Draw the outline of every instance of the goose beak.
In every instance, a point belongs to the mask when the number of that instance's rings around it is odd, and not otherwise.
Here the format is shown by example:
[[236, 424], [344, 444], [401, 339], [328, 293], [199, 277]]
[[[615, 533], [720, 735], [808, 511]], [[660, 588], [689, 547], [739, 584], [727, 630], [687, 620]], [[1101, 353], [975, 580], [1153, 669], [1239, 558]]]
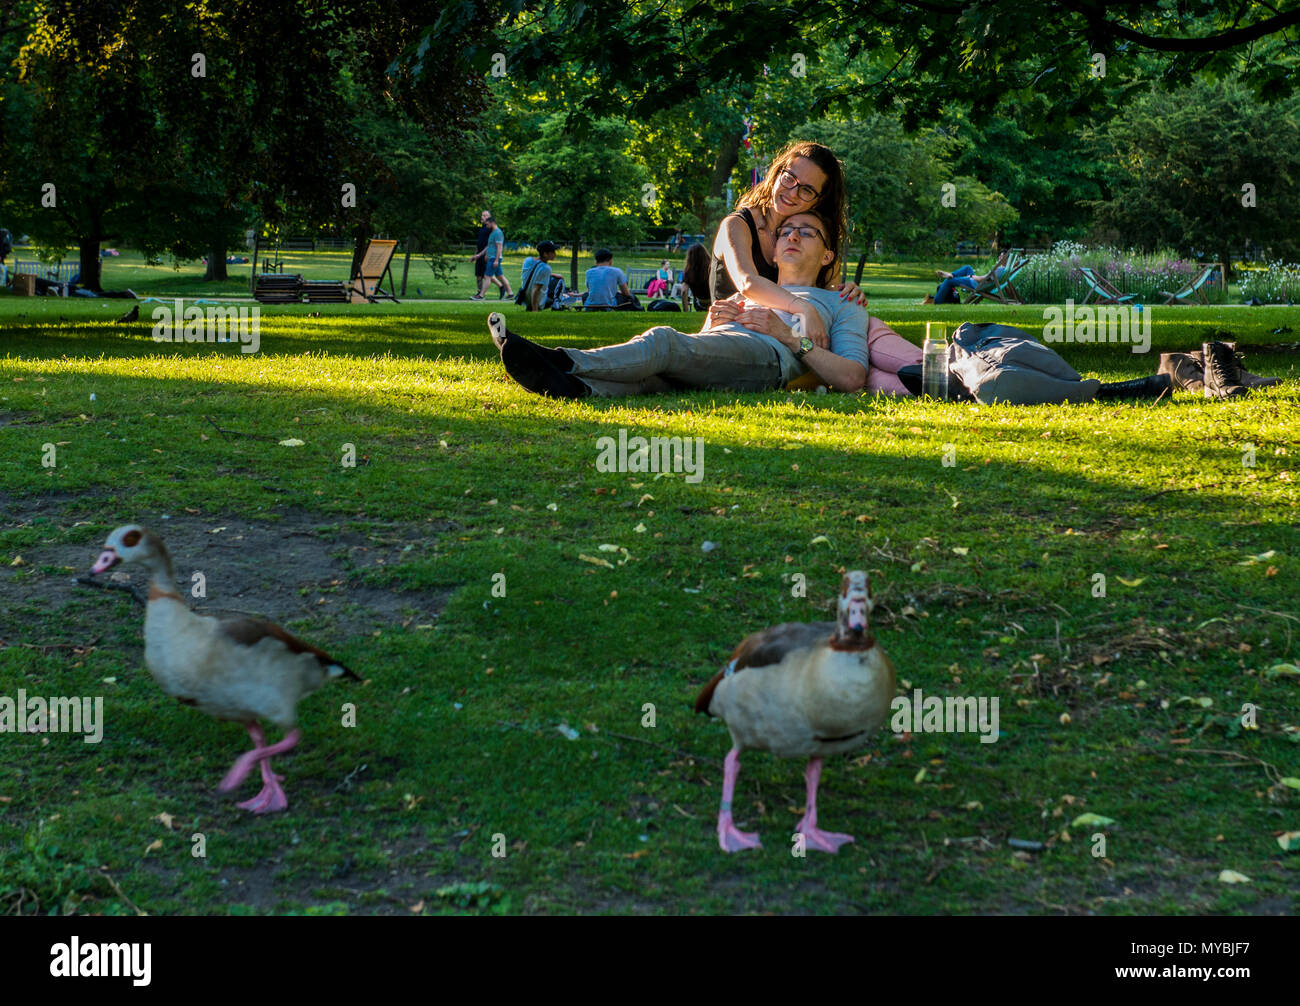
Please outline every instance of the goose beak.
[[119, 562], [120, 558], [113, 549], [107, 548], [100, 556], [91, 569], [91, 574], [94, 575], [104, 572], [111, 568]]
[[868, 606], [865, 599], [855, 597], [850, 600], [847, 613], [847, 628], [856, 636], [860, 636], [867, 631], [867, 620]]

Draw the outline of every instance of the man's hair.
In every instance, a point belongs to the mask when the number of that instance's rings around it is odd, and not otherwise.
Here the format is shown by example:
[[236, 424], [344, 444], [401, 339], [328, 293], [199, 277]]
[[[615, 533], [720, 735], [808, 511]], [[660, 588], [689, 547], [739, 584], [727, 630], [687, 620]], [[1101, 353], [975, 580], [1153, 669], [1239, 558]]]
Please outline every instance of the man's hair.
[[536, 247], [539, 255], [546, 253], [554, 253], [556, 250], [556, 246], [552, 241], [545, 240], [538, 243]]
[[596, 263], [612, 261], [613, 255], [610, 250], [602, 248], [596, 251], [594, 256]]
[[739, 201], [739, 207], [752, 207], [766, 212], [774, 208], [777, 179], [783, 169], [788, 169], [795, 159], [802, 157], [811, 161], [824, 172], [827, 178], [819, 197], [810, 209], [802, 212], [812, 212], [823, 221], [828, 249], [834, 253], [836, 261], [828, 275], [834, 276], [838, 271], [841, 240], [847, 232], [845, 201], [845, 184], [842, 166], [831, 150], [822, 144], [808, 141], [796, 141], [787, 145], [775, 155], [762, 181], [745, 193]]

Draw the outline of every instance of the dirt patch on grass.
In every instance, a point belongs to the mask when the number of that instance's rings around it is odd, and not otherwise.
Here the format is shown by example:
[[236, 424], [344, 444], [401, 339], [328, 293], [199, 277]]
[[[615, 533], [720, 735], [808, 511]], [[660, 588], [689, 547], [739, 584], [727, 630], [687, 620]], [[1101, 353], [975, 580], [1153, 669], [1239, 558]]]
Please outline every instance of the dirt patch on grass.
[[[444, 520], [400, 525], [328, 522], [309, 512], [284, 508], [271, 518], [253, 520], [217, 512], [143, 513], [137, 519], [162, 536], [171, 554], [180, 591], [194, 610], [207, 614], [247, 613], [310, 630], [313, 639], [343, 639], [393, 627], [434, 624], [454, 588], [405, 590], [369, 585], [364, 581], [374, 573], [429, 554], [451, 525]], [[103, 607], [93, 603], [98, 591], [75, 581], [88, 573], [103, 544], [98, 539], [82, 544], [64, 544], [65, 530], [88, 518], [104, 521], [93, 496], [60, 494], [11, 498], [0, 492], [0, 530], [32, 526], [49, 540], [21, 548], [23, 566], [0, 563], [0, 644], [41, 644], [88, 639], [102, 622]], [[98, 580], [145, 589], [148, 575], [140, 566], [120, 566]], [[34, 613], [57, 616], [58, 640], [49, 638], [49, 618], [32, 619]]]

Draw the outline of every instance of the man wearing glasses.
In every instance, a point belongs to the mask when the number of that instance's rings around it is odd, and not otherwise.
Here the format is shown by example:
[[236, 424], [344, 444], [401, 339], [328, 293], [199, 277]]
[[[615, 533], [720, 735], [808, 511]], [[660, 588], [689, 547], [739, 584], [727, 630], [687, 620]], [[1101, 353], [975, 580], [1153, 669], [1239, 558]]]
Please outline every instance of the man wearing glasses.
[[[865, 386], [868, 366], [867, 313], [863, 308], [817, 286], [819, 272], [833, 263], [834, 255], [826, 246], [823, 221], [816, 213], [800, 213], [787, 218], [775, 233], [778, 283], [803, 306], [796, 312], [776, 311], [745, 303], [739, 296], [712, 304], [705, 330], [687, 335], [665, 326], [650, 329], [626, 343], [590, 350], [546, 348], [507, 330], [503, 316], [493, 313], [488, 326], [508, 374], [526, 390], [556, 398], [610, 397], [661, 392], [681, 388], [713, 388], [746, 391], [774, 390], [812, 371], [820, 382], [840, 391], [858, 391]], [[830, 348], [820, 348], [803, 334], [808, 312], [816, 312], [829, 335]]]

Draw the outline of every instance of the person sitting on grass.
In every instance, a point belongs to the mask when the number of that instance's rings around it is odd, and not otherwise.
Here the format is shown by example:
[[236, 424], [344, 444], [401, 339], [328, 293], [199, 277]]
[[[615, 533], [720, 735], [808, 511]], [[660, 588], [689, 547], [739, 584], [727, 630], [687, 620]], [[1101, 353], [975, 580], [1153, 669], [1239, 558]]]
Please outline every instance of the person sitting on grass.
[[936, 274], [941, 281], [938, 288], [933, 296], [928, 295], [921, 304], [955, 304], [960, 302], [956, 292], [958, 288], [965, 288], [973, 291], [981, 288], [986, 284], [992, 284], [999, 280], [1005, 271], [1008, 253], [1004, 251], [999, 257], [993, 268], [981, 276], [976, 276], [972, 267], [968, 265], [960, 267], [952, 272], [936, 270]]
[[[762, 392], [780, 388], [808, 373], [835, 390], [855, 392], [867, 387], [907, 394], [895, 372], [872, 380], [870, 364], [883, 361], [885, 366], [919, 365], [922, 351], [872, 318], [876, 347], [869, 342], [867, 311], [822, 285], [836, 260], [823, 233], [827, 223], [817, 213], [806, 212], [789, 216], [775, 234], [779, 284], [802, 308], [794, 314], [749, 304], [738, 296], [712, 304], [704, 331], [687, 334], [665, 326], [653, 328], [623, 344], [591, 350], [544, 348], [507, 329], [504, 317], [495, 313], [488, 318], [489, 330], [508, 374], [526, 390], [554, 398], [615, 397], [697, 387]], [[816, 312], [830, 338], [830, 348], [817, 347], [809, 337], [800, 335], [811, 312]]]
[[528, 311], [536, 311], [551, 308], [564, 294], [564, 284], [562, 278], [554, 276], [550, 263], [557, 257], [557, 249], [553, 242], [544, 240], [537, 244], [537, 257], [529, 256], [524, 260], [521, 273], [521, 292], [522, 302]]
[[587, 270], [585, 275], [588, 291], [584, 303], [587, 310], [600, 309], [605, 310], [631, 307], [634, 303], [625, 272], [612, 265], [613, 253], [607, 249], [598, 249], [595, 254], [595, 266]]

